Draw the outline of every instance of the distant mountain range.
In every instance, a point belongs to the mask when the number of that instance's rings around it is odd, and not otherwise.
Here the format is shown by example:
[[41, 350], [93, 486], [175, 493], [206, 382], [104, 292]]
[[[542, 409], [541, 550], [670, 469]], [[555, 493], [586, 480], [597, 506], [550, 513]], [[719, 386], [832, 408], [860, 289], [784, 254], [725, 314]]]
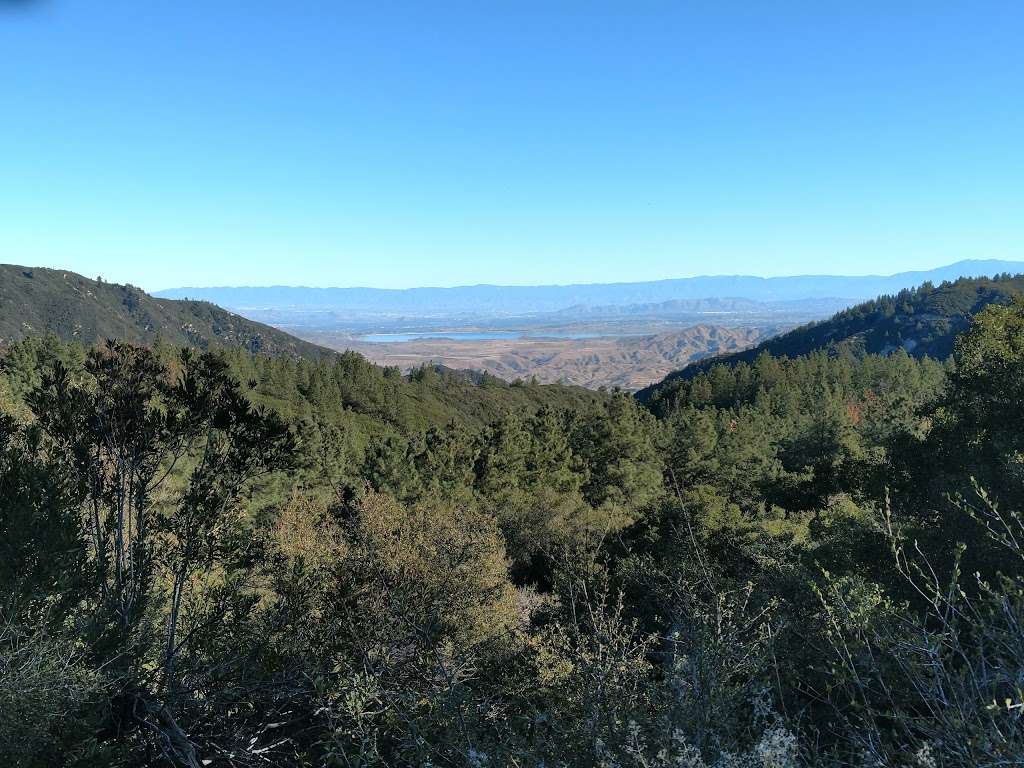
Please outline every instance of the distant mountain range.
[[111, 338], [149, 345], [160, 338], [170, 343], [204, 349], [215, 347], [240, 348], [264, 354], [311, 358], [333, 356], [333, 352], [269, 326], [249, 320], [204, 301], [182, 301], [154, 298], [136, 287], [92, 280], [69, 271], [0, 264], [0, 348], [29, 336], [52, 333], [65, 341], [79, 341], [89, 346]]
[[641, 400], [649, 400], [672, 386], [673, 381], [688, 379], [719, 363], [731, 365], [753, 361], [764, 352], [777, 356], [797, 357], [821, 350], [831, 354], [888, 354], [901, 349], [916, 357], [928, 356], [943, 359], [952, 354], [955, 337], [968, 327], [972, 316], [990, 304], [1009, 301], [1024, 294], [1024, 274], [1012, 276], [1005, 274], [996, 278], [964, 278], [937, 286], [930, 283], [874, 299], [846, 309], [827, 320], [808, 324], [772, 338], [743, 351], [702, 360], [670, 374], [663, 381], [637, 393]]
[[759, 301], [746, 298], [716, 298], [678, 299], [653, 303], [591, 306], [587, 305], [576, 305], [548, 314], [562, 320], [596, 319], [630, 317], [652, 317], [665, 318], [716, 315], [754, 314], [817, 315], [822, 316], [841, 310], [850, 304], [849, 298], [815, 298], [778, 301]]
[[904, 272], [887, 276], [852, 276], [814, 275], [766, 278], [750, 276], [709, 276], [630, 283], [531, 286], [478, 285], [447, 288], [378, 289], [368, 288], [254, 287], [187, 287], [157, 291], [155, 297], [201, 299], [237, 310], [312, 309], [360, 314], [437, 316], [470, 313], [493, 315], [516, 315], [563, 310], [570, 307], [641, 305], [684, 300], [729, 298], [768, 302], [820, 299], [857, 301], [915, 286], [928, 281], [938, 283], [963, 277], [976, 277], [1024, 271], [1024, 262], [989, 260], [968, 260], [931, 270]]

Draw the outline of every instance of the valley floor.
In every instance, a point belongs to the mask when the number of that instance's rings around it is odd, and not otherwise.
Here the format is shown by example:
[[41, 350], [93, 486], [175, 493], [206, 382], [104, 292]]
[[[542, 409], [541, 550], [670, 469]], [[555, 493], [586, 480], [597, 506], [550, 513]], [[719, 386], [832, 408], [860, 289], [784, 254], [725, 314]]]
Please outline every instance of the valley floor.
[[553, 339], [531, 338], [468, 340], [429, 338], [398, 342], [372, 343], [356, 340], [348, 333], [291, 329], [292, 334], [337, 350], [353, 349], [376, 363], [406, 370], [431, 362], [451, 368], [486, 371], [508, 381], [535, 378], [541, 383], [567, 383], [592, 388], [606, 387], [634, 391], [661, 380], [669, 373], [701, 358], [746, 349], [785, 329], [779, 326], [735, 327], [702, 324], [676, 331], [640, 336], [613, 336], [579, 339]]

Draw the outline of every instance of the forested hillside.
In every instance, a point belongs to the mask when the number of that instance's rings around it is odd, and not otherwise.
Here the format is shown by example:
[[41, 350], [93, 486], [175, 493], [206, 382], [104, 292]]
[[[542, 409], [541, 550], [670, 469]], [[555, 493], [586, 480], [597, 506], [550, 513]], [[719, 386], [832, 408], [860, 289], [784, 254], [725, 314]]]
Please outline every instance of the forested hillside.
[[43, 338], [12, 344], [0, 368], [0, 754], [13, 766], [495, 766], [565, 767], [1010, 766], [1024, 754], [1023, 530], [1017, 511], [1024, 508], [1024, 300], [983, 308], [956, 340], [951, 361], [892, 354], [758, 356], [753, 363], [714, 367], [644, 407], [627, 395], [467, 378], [423, 368], [408, 379], [350, 354], [320, 361], [118, 343], [90, 348]]
[[833, 354], [888, 354], [900, 348], [917, 357], [927, 356], [942, 360], [952, 354], [955, 336], [966, 329], [972, 316], [990, 303], [1005, 303], [1024, 292], [1024, 275], [1001, 274], [991, 278], [965, 278], [935, 286], [930, 283], [862, 303], [838, 313], [828, 320], [809, 324], [770, 339], [750, 349], [697, 362], [667, 377], [665, 381], [642, 390], [639, 395], [642, 400], [651, 399], [664, 386], [676, 379], [693, 377], [719, 364], [751, 363], [764, 352], [774, 356], [796, 357], [820, 350]]
[[101, 343], [109, 338], [151, 345], [159, 339], [175, 344], [203, 349], [218, 347], [243, 349], [264, 354], [311, 358], [315, 359], [332, 355], [330, 351], [263, 324], [248, 320], [204, 301], [180, 301], [154, 298], [134, 286], [89, 279], [68, 271], [0, 264], [0, 349], [24, 338], [52, 333], [65, 341], [76, 341], [88, 345]]

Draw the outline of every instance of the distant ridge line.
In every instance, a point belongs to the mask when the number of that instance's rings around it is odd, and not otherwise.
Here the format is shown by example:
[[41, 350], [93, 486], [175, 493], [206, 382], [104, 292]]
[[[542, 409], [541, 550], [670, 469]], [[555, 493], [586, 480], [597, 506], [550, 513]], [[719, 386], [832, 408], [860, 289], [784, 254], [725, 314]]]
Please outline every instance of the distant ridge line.
[[206, 300], [229, 308], [313, 308], [376, 313], [437, 311], [441, 307], [447, 312], [524, 313], [561, 310], [574, 306], [610, 306], [725, 297], [763, 301], [781, 301], [820, 298], [862, 300], [929, 282], [939, 283], [965, 277], [989, 277], [1006, 272], [1024, 272], [1024, 262], [999, 260], [965, 260], [928, 270], [907, 271], [888, 275], [843, 276], [839, 275], [807, 275], [764, 277], [745, 275], [709, 275], [649, 281], [528, 286], [479, 284], [449, 287], [381, 288], [358, 287], [258, 286], [183, 287], [156, 291], [152, 295], [164, 298], [186, 298]]
[[553, 289], [607, 286], [615, 287], [699, 280], [756, 280], [763, 281], [805, 279], [886, 279], [923, 274], [943, 269], [967, 265], [988, 265], [992, 264], [1014, 266], [1024, 271], [1024, 261], [964, 259], [943, 267], [926, 270], [909, 270], [887, 274], [874, 273], [863, 275], [846, 275], [823, 273], [808, 273], [792, 275], [764, 276], [740, 273], [724, 274], [705, 274], [683, 277], [636, 281], [591, 282], [527, 284], [478, 283], [450, 286], [417, 286], [405, 288], [383, 288], [363, 285], [353, 286], [316, 286], [301, 284], [241, 285], [185, 286], [160, 289], [149, 292], [154, 296], [173, 291], [200, 290], [260, 290], [283, 289], [329, 291], [379, 291], [383, 292], [438, 291], [474, 289]]

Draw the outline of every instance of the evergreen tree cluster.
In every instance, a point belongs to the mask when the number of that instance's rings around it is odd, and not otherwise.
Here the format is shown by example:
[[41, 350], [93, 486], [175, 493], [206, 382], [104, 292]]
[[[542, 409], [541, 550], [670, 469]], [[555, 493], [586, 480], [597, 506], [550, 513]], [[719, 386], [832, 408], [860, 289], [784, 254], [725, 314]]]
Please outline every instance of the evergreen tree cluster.
[[[654, 392], [642, 403], [626, 395], [494, 380], [425, 367], [405, 376], [350, 354], [315, 361], [120, 343], [90, 349], [45, 337], [25, 339], [5, 352], [0, 373], [0, 754], [12, 766], [653, 766], [1021, 766], [1024, 753], [1024, 460], [1024, 301], [989, 301], [960, 332], [948, 361], [892, 349], [844, 354], [828, 349], [709, 365]], [[916, 312], [938, 295], [928, 287], [893, 298]], [[889, 298], [863, 312], [886, 314]]]

